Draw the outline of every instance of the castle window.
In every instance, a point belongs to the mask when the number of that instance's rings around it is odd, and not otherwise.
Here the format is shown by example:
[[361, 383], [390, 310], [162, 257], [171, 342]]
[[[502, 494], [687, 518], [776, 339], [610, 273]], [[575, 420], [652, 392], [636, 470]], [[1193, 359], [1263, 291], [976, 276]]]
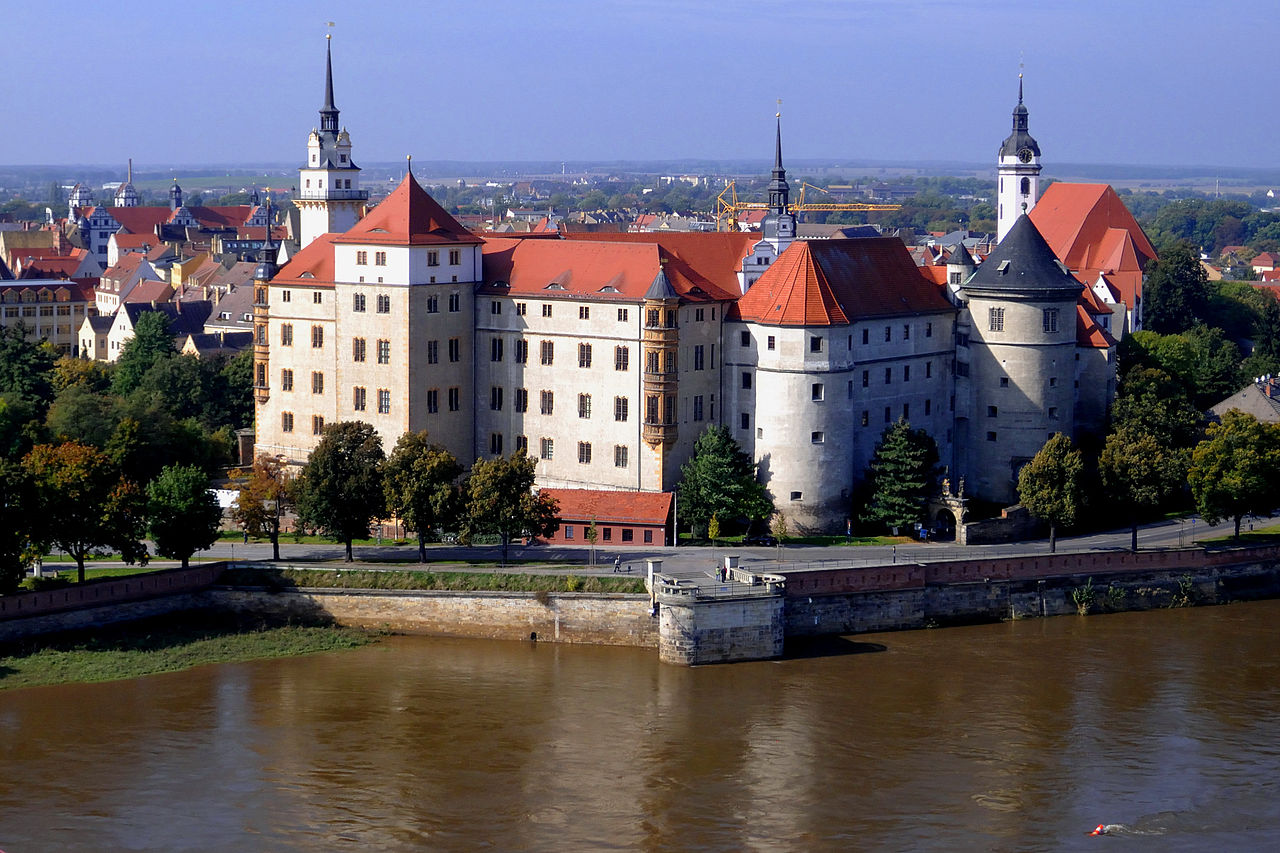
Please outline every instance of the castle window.
[[884, 409], [884, 423], [889, 424], [892, 422], [891, 407], [886, 406]]
[[592, 363], [592, 344], [579, 344], [579, 368], [590, 368]]
[[812, 336], [810, 339], [810, 352], [815, 353], [823, 352], [823, 336]]
[[438, 340], [431, 340], [427, 342], [427, 360], [428, 364], [434, 364], [438, 363]]
[[869, 387], [869, 371], [865, 370], [862, 373], [862, 387], [866, 388]]
[[501, 433], [491, 433], [490, 440], [490, 453], [497, 456], [501, 456], [503, 449], [503, 437]]
[[317, 371], [313, 371], [311, 375], [312, 379], [312, 394], [322, 394], [324, 389], [324, 376], [323, 372]]
[[1058, 322], [1059, 310], [1054, 308], [1043, 309], [1043, 329], [1045, 333], [1056, 333], [1058, 330]]
[[[460, 339], [455, 337], [448, 340], [448, 355], [450, 363], [456, 363], [460, 361]], [[382, 360], [382, 342], [379, 342], [379, 363], [387, 363]], [[388, 344], [388, 360], [389, 358], [389, 342]]]
[[966, 362], [956, 361], [954, 367], [955, 375], [958, 377], [969, 377], [969, 364]]
[[449, 264], [454, 266], [461, 265], [461, 250], [455, 249], [451, 249], [449, 252]]
[[367, 265], [368, 252], [361, 250], [356, 252], [356, 265]]
[[1058, 411], [1057, 407], [1049, 407], [1048, 411], [1048, 415], [1049, 419], [1058, 419]]
[[628, 447], [620, 445], [615, 447], [615, 467], [620, 468], [628, 468]]
[[1024, 176], [1021, 180], [1021, 195], [1030, 195], [1030, 179]]
[[624, 422], [628, 421], [629, 411], [629, 402], [627, 397], [615, 397], [615, 421]]
[[318, 291], [313, 292], [313, 304], [322, 304], [322, 300], [323, 294]]
[[318, 435], [322, 434], [324, 427], [324, 417], [317, 415], [312, 415], [312, 431], [313, 435]]
[[925, 364], [925, 379], [931, 378], [932, 374], [932, 361], [927, 361]]
[[427, 266], [439, 266], [439, 252], [435, 250], [429, 250], [427, 253]]
[[588, 442], [578, 442], [578, 460], [579, 464], [590, 464], [592, 457], [592, 445]]
[[987, 406], [987, 416], [990, 418], [996, 418], [998, 415], [998, 406]]
[[578, 416], [582, 419], [589, 419], [591, 416], [591, 394], [578, 394]]
[[548, 318], [552, 317], [552, 305], [548, 303], [543, 303], [541, 306], [541, 316]]
[[1004, 331], [1004, 308], [999, 308], [993, 307], [989, 309], [989, 331]]
[[517, 388], [515, 391], [514, 408], [517, 413], [523, 413], [527, 412], [528, 406], [528, 393], [526, 388]]
[[790, 500], [795, 501], [802, 501], [802, 491], [791, 491], [790, 494]]
[[869, 343], [869, 330], [865, 327], [862, 331], [862, 344], [865, 345]]
[[282, 412], [281, 417], [281, 428], [283, 433], [292, 433], [294, 428], [294, 417], [292, 412]]
[[293, 391], [293, 369], [281, 369], [281, 387], [282, 391]]
[[704, 369], [705, 364], [705, 347], [701, 345], [694, 346], [693, 369], [696, 371], [700, 371]]
[[645, 423], [656, 424], [659, 422], [658, 409], [658, 397], [655, 395], [648, 395], [646, 398]]
[[427, 313], [438, 313], [438, 296], [428, 296], [426, 302], [426, 307]]
[[[390, 360], [390, 341], [385, 339], [377, 340], [377, 364], [389, 364]], [[452, 353], [456, 339], [451, 339], [451, 360], [456, 361], [457, 359], [452, 357]]]
[[550, 438], [542, 438], [540, 441], [540, 457], [544, 460], [552, 460], [554, 453], [554, 441]]
[[460, 311], [460, 295], [456, 293], [452, 293], [449, 297], [449, 312], [456, 312]]
[[999, 387], [1009, 387], [1009, 379], [1006, 375], [1006, 377], [1001, 377], [999, 383]]
[[291, 302], [291, 290], [282, 290], [281, 293], [281, 301], [286, 303]]
[[932, 336], [933, 326], [932, 322], [926, 322], [925, 337], [930, 339]]
[[820, 401], [824, 400], [825, 394], [824, 383], [813, 383], [811, 387], [811, 401]]
[[491, 342], [491, 362], [501, 362], [503, 359], [503, 338], [494, 338]]
[[353, 362], [364, 362], [366, 359], [366, 340], [363, 338], [352, 338], [352, 354]]
[[364, 411], [366, 408], [366, 388], [357, 386], [353, 388], [353, 402], [352, 407], [354, 411]]
[[516, 450], [528, 453], [528, 438], [524, 435], [516, 435]]
[[629, 368], [629, 348], [624, 346], [619, 346], [615, 348], [615, 371], [627, 371]]
[[503, 407], [503, 388], [499, 386], [491, 386], [491, 410], [497, 411], [501, 411]]
[[375, 265], [384, 266], [387, 264], [387, 253], [384, 251], [375, 252]]
[[617, 311], [617, 320], [620, 322], [627, 322], [629, 313], [628, 309], [624, 308], [618, 308]]
[[909, 412], [909, 404], [904, 403], [903, 408], [902, 420], [909, 420], [910, 415]]
[[451, 412], [456, 412], [460, 410], [460, 388], [455, 386], [448, 389], [448, 410]]
[[931, 414], [931, 400], [927, 398], [924, 402], [924, 413], [926, 416]]
[[750, 347], [750, 333], [747, 331], [740, 331], [740, 346], [745, 347]]
[[997, 441], [997, 433], [994, 431], [988, 431], [986, 434], [986, 441], [993, 442]]
[[516, 312], [517, 316], [526, 316], [527, 308], [527, 304], [523, 302], [517, 302], [516, 305]]
[[427, 391], [427, 410], [428, 414], [434, 414], [438, 413], [438, 389], [431, 389]]
[[741, 387], [744, 389], [752, 389], [752, 374], [749, 372], [743, 372], [741, 376]]
[[353, 293], [353, 304], [352, 308], [353, 312], [362, 313], [366, 311], [366, 298], [364, 293]]
[[865, 427], [869, 425], [869, 410], [863, 410], [861, 416], [861, 426]]
[[590, 310], [589, 306], [579, 306], [579, 319], [584, 320], [589, 320], [590, 316]]
[[281, 325], [281, 346], [292, 346], [293, 340], [293, 325], [286, 323]]
[[552, 365], [554, 361], [554, 342], [545, 340], [540, 342], [540, 360], [542, 365]]
[[554, 412], [554, 395], [552, 391], [546, 390], [540, 391], [540, 410], [542, 415], [552, 415]]
[[910, 332], [911, 328], [909, 324], [904, 324], [903, 329], [903, 340], [910, 340]]
[[528, 342], [519, 338], [515, 343], [514, 361], [517, 363], [527, 363], [528, 359]]
[[910, 365], [903, 365], [903, 382], [910, 382]]
[[324, 330], [323, 326], [317, 325], [312, 325], [311, 330], [311, 343], [313, 348], [323, 348]]
[[892, 369], [887, 367], [884, 370], [884, 384], [891, 384], [892, 378]]
[[891, 342], [891, 326], [884, 326], [884, 342]]
[[825, 442], [825, 434], [821, 431], [813, 431], [811, 434], [811, 443], [820, 444]]
[[745, 430], [750, 428], [750, 415], [747, 413], [740, 413], [740, 427]]
[[693, 420], [698, 423], [704, 419], [704, 400], [702, 395], [696, 395], [693, 399]]
[[495, 299], [490, 301], [490, 310], [492, 315], [501, 315], [501, 302]]
[[1057, 381], [1057, 377], [1051, 377], [1049, 380], [1049, 387], [1056, 387]]

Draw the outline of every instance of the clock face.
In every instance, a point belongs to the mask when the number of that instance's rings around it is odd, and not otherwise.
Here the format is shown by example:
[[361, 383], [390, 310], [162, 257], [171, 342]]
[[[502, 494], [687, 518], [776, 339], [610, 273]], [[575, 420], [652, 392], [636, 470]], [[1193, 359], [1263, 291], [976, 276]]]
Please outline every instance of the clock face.
[[1018, 153], [1019, 160], [1024, 163], [1029, 163], [1033, 157], [1033, 152], [1028, 148], [1023, 148]]

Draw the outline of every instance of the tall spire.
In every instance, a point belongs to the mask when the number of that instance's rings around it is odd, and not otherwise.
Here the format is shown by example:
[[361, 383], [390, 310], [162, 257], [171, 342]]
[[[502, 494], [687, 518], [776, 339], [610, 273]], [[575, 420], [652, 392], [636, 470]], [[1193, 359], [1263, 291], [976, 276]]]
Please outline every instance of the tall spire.
[[321, 123], [320, 130], [323, 132], [336, 134], [339, 129], [339, 112], [334, 104], [332, 74], [331, 49], [331, 35], [326, 33], [326, 67], [325, 100], [320, 112]]
[[776, 115], [776, 129], [775, 162], [772, 172], [772, 178], [768, 188], [769, 197], [768, 204], [771, 212], [778, 215], [786, 214], [789, 201], [789, 187], [782, 161], [782, 149], [779, 111]]

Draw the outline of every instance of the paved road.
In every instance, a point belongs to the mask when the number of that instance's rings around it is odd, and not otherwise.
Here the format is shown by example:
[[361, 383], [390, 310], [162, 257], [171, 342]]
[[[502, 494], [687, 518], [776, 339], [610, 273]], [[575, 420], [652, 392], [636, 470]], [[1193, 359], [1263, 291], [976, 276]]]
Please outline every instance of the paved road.
[[[960, 547], [947, 543], [916, 543], [893, 546], [786, 546], [780, 549], [760, 547], [644, 547], [596, 549], [597, 566], [588, 567], [589, 547], [511, 545], [508, 560], [513, 567], [532, 561], [562, 564], [546, 571], [564, 572], [563, 564], [573, 565], [578, 573], [611, 574], [614, 556], [621, 555], [623, 567], [630, 565], [634, 573], [643, 573], [646, 558], [662, 558], [665, 572], [711, 571], [726, 554], [738, 555], [741, 563], [766, 569], [780, 561], [791, 565], [829, 561], [843, 565], [881, 565], [892, 562], [970, 559], [983, 556], [1000, 557], [1048, 553], [1047, 540], [1008, 544]], [[1208, 525], [1197, 518], [1143, 525], [1138, 536], [1140, 549], [1170, 548], [1231, 533], [1231, 524]], [[1128, 549], [1131, 540], [1128, 528], [1104, 533], [1058, 539], [1058, 553]], [[297, 544], [281, 542], [282, 561], [315, 562], [342, 562], [344, 548], [339, 544]], [[469, 546], [429, 545], [428, 559], [494, 561], [501, 559], [500, 546]], [[199, 556], [239, 560], [270, 560], [271, 544], [221, 542]], [[417, 545], [356, 546], [353, 553], [357, 561], [400, 561], [412, 569]]]

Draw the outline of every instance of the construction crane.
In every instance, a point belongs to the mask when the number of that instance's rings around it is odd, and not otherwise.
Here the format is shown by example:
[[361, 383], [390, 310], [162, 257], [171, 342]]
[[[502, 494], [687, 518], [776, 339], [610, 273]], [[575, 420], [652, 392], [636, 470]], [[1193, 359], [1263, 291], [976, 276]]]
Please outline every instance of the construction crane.
[[[736, 181], [731, 180], [717, 198], [716, 209], [716, 231], [737, 230], [739, 220], [745, 211], [769, 209], [767, 202], [739, 200], [736, 191]], [[811, 189], [827, 196], [829, 191], [802, 181], [798, 200], [788, 205], [789, 213], [798, 214], [809, 212], [841, 212], [892, 211], [899, 210], [901, 206], [894, 204], [838, 203], [806, 202], [806, 191]]]

